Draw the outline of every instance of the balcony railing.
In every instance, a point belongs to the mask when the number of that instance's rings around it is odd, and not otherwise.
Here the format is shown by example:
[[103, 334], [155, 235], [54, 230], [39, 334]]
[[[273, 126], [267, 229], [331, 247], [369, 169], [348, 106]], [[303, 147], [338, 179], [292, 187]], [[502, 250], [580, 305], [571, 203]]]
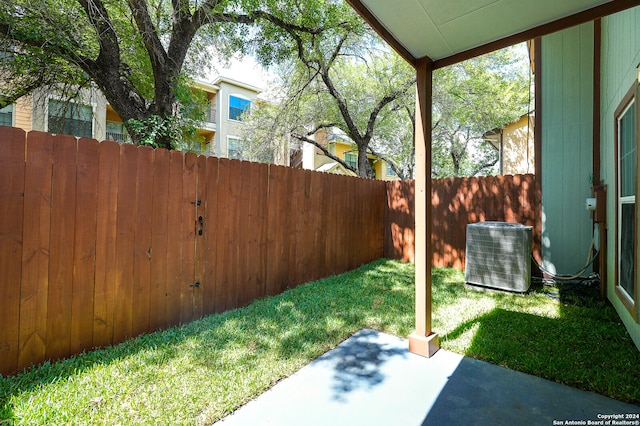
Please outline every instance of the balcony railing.
[[120, 143], [131, 143], [131, 139], [129, 135], [125, 133], [113, 132], [106, 132], [106, 140], [108, 141], [112, 141]]
[[215, 123], [216, 121], [216, 108], [213, 106], [207, 107], [205, 121], [208, 123]]

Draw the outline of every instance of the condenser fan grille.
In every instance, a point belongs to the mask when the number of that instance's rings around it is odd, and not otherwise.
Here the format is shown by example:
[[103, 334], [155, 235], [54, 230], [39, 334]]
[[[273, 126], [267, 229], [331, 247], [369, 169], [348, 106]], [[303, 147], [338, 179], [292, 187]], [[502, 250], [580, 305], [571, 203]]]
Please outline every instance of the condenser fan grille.
[[526, 292], [530, 285], [530, 271], [531, 233], [532, 227], [515, 223], [503, 222], [483, 222], [467, 225], [465, 281], [470, 284], [518, 292]]

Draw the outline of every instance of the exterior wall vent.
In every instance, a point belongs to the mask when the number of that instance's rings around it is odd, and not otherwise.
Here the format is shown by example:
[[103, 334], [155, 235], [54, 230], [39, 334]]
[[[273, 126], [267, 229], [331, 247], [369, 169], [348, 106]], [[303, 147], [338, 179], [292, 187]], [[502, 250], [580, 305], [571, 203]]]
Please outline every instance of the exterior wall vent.
[[502, 222], [482, 222], [467, 225], [465, 279], [467, 283], [477, 285], [516, 292], [526, 292], [530, 286], [531, 266], [530, 256], [532, 243], [532, 227], [516, 223]]

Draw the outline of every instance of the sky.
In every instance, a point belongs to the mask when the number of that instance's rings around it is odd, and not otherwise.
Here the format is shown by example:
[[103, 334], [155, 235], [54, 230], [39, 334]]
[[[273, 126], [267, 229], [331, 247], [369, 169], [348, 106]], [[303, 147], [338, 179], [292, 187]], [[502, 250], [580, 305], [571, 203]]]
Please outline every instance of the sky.
[[246, 56], [242, 58], [235, 57], [231, 59], [229, 66], [224, 68], [211, 69], [207, 76], [205, 81], [211, 83], [219, 76], [227, 77], [241, 82], [255, 86], [264, 90], [268, 88], [270, 77], [269, 73], [258, 64], [252, 56]]

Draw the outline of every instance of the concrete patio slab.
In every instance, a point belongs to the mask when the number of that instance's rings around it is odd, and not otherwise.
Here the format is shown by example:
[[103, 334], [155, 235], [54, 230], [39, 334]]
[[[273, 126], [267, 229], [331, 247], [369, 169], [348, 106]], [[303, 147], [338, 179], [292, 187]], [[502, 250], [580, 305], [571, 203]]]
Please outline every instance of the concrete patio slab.
[[576, 389], [443, 350], [438, 351], [432, 358], [425, 358], [409, 353], [407, 340], [370, 330], [362, 330], [346, 340], [335, 349], [325, 354], [216, 424], [222, 426], [255, 425], [299, 426], [322, 425], [512, 425], [601, 424], [605, 425], [626, 424], [640, 425], [640, 407], [620, 402], [597, 394]]

